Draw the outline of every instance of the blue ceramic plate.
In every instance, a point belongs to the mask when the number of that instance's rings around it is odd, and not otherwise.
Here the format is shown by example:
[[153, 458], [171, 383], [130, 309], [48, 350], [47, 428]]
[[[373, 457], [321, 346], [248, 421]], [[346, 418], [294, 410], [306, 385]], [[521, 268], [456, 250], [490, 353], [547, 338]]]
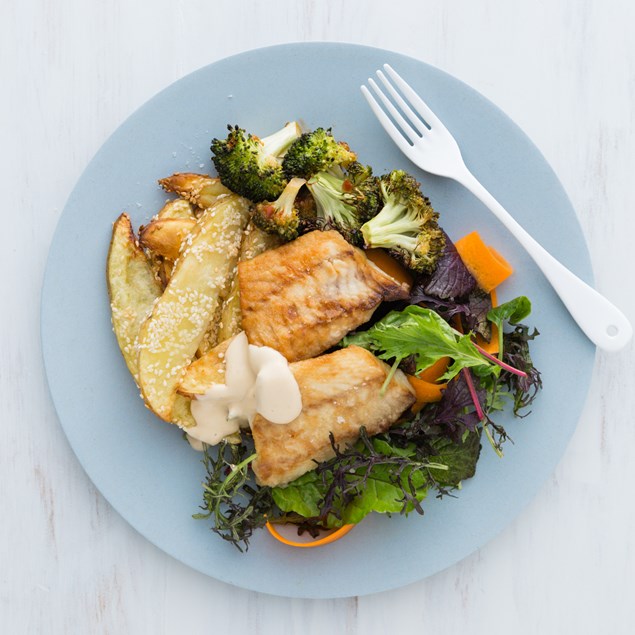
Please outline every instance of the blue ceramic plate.
[[[133, 527], [167, 553], [198, 570], [234, 585], [277, 595], [316, 598], [351, 596], [383, 591], [417, 581], [456, 563], [497, 535], [537, 493], [558, 462], [575, 428], [589, 383], [595, 353], [532, 262], [479, 202], [454, 182], [424, 174], [401, 155], [371, 115], [358, 86], [384, 62], [389, 62], [420, 92], [458, 140], [468, 166], [527, 229], [566, 265], [590, 283], [592, 275], [587, 249], [573, 209], [559, 181], [531, 141], [500, 110], [462, 82], [419, 61], [395, 53], [353, 45], [316, 43], [287, 45], [248, 52], [210, 65], [171, 85], [135, 113], [111, 136], [88, 166], [67, 203], [51, 247], [42, 297], [42, 338], [48, 380], [60, 421], [81, 464], [104, 496]], [[415, 173], [441, 216], [443, 226], [454, 239], [476, 229], [514, 265], [516, 273], [499, 291], [503, 299], [526, 293], [535, 304], [530, 321], [542, 332], [534, 347], [535, 364], [542, 370], [545, 387], [528, 419], [499, 418], [514, 439], [501, 460], [485, 445], [475, 478], [466, 483], [458, 498], [426, 501], [424, 517], [370, 517], [342, 540], [326, 548], [307, 550], [286, 548], [261, 530], [245, 555], [211, 533], [206, 522], [191, 519], [200, 504], [203, 469], [199, 456], [182, 439], [179, 430], [160, 421], [144, 408], [112, 334], [104, 270], [113, 219], [125, 209], [137, 225], [147, 221], [167, 199], [156, 183], [158, 178], [180, 171], [210, 171], [209, 139], [225, 134], [228, 122], [264, 135], [299, 117], [312, 127], [329, 126], [379, 173], [402, 167]]]

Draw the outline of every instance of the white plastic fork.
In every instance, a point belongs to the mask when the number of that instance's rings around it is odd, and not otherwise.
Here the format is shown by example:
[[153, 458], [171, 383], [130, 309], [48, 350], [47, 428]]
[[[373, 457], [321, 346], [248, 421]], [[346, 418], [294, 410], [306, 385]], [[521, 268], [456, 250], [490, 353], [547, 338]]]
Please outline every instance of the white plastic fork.
[[[626, 346], [632, 337], [633, 329], [625, 315], [614, 305], [594, 289], [572, 273], [532, 238], [475, 177], [465, 165], [457, 142], [448, 130], [421, 98], [389, 65], [385, 63], [384, 68], [392, 83], [381, 70], [376, 71], [378, 78], [399, 108], [399, 111], [374, 80], [369, 78], [368, 82], [379, 99], [384, 108], [378, 102], [365, 85], [361, 90], [382, 126], [403, 153], [416, 165], [427, 172], [456, 180], [473, 193], [485, 206], [489, 208], [525, 249], [543, 273], [583, 332], [598, 347], [606, 351], [617, 351]], [[385, 111], [389, 113], [395, 123], [390, 118]]]

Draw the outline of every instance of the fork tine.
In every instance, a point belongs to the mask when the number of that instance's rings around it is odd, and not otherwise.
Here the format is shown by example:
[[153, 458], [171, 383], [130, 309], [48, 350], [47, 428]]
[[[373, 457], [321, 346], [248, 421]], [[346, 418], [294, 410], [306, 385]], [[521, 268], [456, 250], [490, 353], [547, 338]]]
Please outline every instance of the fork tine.
[[399, 112], [373, 79], [369, 77], [368, 82], [394, 120], [402, 130], [404, 135], [409, 138], [412, 143], [414, 143], [422, 137], [412, 128]]
[[437, 127], [446, 131], [446, 128], [430, 108], [403, 78], [388, 64], [384, 64], [384, 68], [388, 74], [419, 113], [431, 127]]
[[380, 69], [376, 73], [379, 78], [390, 93], [393, 98], [410, 121], [418, 130], [423, 135], [430, 130], [429, 129], [419, 116], [417, 116], [402, 97], [396, 90]]
[[361, 85], [361, 90], [373, 112], [386, 132], [403, 153], [408, 154], [412, 147], [398, 130], [391, 120], [386, 114], [365, 85]]

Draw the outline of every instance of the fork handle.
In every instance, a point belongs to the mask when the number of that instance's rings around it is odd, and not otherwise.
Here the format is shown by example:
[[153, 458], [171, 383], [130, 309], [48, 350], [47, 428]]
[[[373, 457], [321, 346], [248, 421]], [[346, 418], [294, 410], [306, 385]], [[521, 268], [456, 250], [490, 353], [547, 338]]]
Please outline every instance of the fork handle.
[[485, 206], [489, 208], [525, 249], [543, 273], [559, 296], [573, 318], [589, 339], [600, 349], [611, 352], [620, 350], [628, 344], [631, 339], [633, 331], [631, 324], [624, 314], [612, 303], [590, 286], [575, 275], [547, 251], [516, 221], [466, 167], [465, 172], [453, 177], [473, 193]]

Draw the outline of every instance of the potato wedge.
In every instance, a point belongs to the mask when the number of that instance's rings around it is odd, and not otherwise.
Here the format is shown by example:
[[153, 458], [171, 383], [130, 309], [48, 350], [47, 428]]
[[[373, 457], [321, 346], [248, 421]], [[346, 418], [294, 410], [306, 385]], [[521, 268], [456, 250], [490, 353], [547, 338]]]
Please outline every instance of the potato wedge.
[[188, 173], [177, 173], [169, 177], [159, 180], [159, 184], [167, 191], [176, 193], [183, 198], [202, 209], [210, 207], [217, 201], [220, 196], [233, 193], [220, 183], [220, 179], [211, 177], [207, 175]]
[[[198, 357], [205, 355], [219, 343], [228, 339], [239, 332], [241, 324], [240, 301], [238, 289], [238, 282], [237, 269], [231, 273], [232, 282], [226, 294], [221, 294], [222, 304], [219, 308], [202, 341], [197, 352]], [[279, 246], [283, 242], [276, 236], [265, 233], [250, 223], [245, 231], [238, 260], [245, 260], [250, 259], [268, 249]]]
[[[170, 219], [189, 219], [196, 220], [196, 216], [194, 212], [194, 206], [189, 202], [182, 198], [175, 198], [177, 199], [168, 200], [158, 213], [153, 217], [152, 221]], [[148, 245], [143, 245], [150, 260], [155, 275], [164, 289], [169, 280], [173, 265], [173, 261], [166, 261], [159, 253], [155, 253]], [[141, 233], [144, 229], [142, 225], [139, 231]]]
[[181, 428], [187, 428], [196, 426], [196, 422], [191, 412], [191, 399], [178, 394], [175, 397], [174, 402], [172, 407], [171, 422]]
[[187, 366], [177, 389], [180, 394], [192, 398], [198, 395], [204, 394], [209, 387], [214, 384], [225, 384], [225, 363], [224, 359], [225, 353], [233, 337], [219, 344], [200, 358]]
[[[206, 354], [218, 344], [230, 338], [241, 330], [240, 299], [238, 289], [237, 269], [231, 274], [232, 282], [226, 294], [221, 294], [222, 304], [219, 308], [196, 354], [200, 357]], [[277, 236], [266, 233], [249, 223], [246, 229], [241, 245], [239, 257], [240, 261], [250, 259], [267, 250], [278, 246], [283, 243]]]
[[217, 342], [224, 342], [240, 331], [241, 320], [240, 301], [238, 277], [235, 273], [233, 277], [231, 287], [229, 293], [223, 302], [217, 334]]
[[[113, 225], [113, 233], [107, 261], [107, 282], [111, 304], [113, 328], [124, 359], [137, 384], [139, 384], [138, 369], [138, 338], [141, 326], [150, 314], [156, 300], [161, 296], [162, 288], [153, 271], [150, 261], [135, 239], [130, 220], [126, 214], [122, 214]], [[182, 426], [196, 425], [190, 411], [190, 400], [179, 395], [175, 402], [175, 422]]]
[[141, 325], [150, 313], [154, 303], [162, 292], [161, 286], [154, 274], [150, 262], [136, 240], [132, 228], [130, 218], [125, 214], [121, 214], [114, 224], [112, 236], [107, 262], [107, 282], [112, 314], [112, 323], [117, 340], [127, 366], [138, 384], [138, 366], [137, 339]]
[[[241, 318], [238, 276], [236, 271], [234, 275], [229, 293], [223, 303], [218, 333], [218, 341], [222, 342], [238, 333], [241, 328]], [[282, 240], [278, 236], [266, 233], [250, 223], [247, 228], [241, 245], [239, 261], [249, 260], [269, 249], [275, 248], [282, 244]]]
[[164, 289], [167, 285], [171, 277], [174, 266], [174, 262], [170, 260], [164, 259], [162, 257], [158, 273], [159, 277]]
[[149, 224], [140, 229], [139, 241], [142, 246], [150, 249], [157, 254], [169, 260], [174, 261], [178, 258], [182, 244], [185, 238], [196, 225], [196, 219], [193, 217], [189, 218], [167, 218], [154, 220]]
[[250, 260], [267, 250], [275, 248], [284, 243], [278, 235], [266, 233], [251, 223], [250, 223], [246, 229], [244, 238], [241, 247], [239, 258], [240, 261]]
[[160, 285], [162, 292], [165, 287], [167, 283], [164, 276], [164, 259], [160, 256], [149, 250], [145, 249], [143, 250], [145, 253], [154, 276]]
[[248, 219], [249, 203], [236, 195], [228, 195], [219, 200], [213, 207], [205, 211], [188, 237], [164, 293], [155, 304], [151, 315], [142, 325], [139, 337], [139, 384], [146, 403], [159, 417], [167, 421], [175, 419], [177, 413], [173, 413], [176, 399], [176, 390], [185, 368], [192, 360], [213, 316], [229, 276], [236, 266], [242, 233]]
[[157, 214], [156, 218], [160, 219], [195, 218], [194, 208], [191, 203], [183, 198], [177, 198], [175, 199], [169, 200]]
[[227, 288], [227, 286], [219, 298], [220, 301], [215, 310], [214, 314], [202, 339], [197, 350], [196, 355], [199, 358], [206, 354], [218, 344], [218, 337], [220, 320], [221, 318], [223, 297]]

